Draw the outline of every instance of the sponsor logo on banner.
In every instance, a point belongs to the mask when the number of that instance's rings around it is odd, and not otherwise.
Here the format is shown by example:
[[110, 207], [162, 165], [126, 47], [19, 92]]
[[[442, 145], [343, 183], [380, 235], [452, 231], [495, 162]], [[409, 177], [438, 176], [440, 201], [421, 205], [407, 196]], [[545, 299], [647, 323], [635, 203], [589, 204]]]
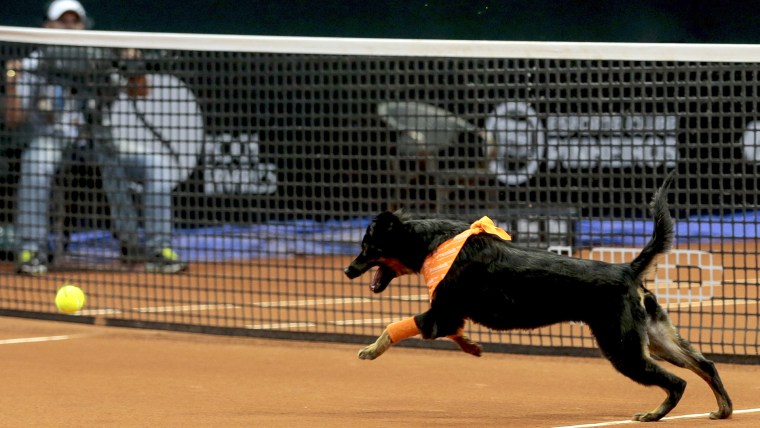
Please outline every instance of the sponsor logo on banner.
[[242, 134], [234, 138], [229, 134], [223, 134], [209, 139], [206, 144], [205, 155], [204, 186], [204, 193], [211, 195], [255, 195], [274, 194], [277, 189], [277, 182], [276, 165], [269, 163], [261, 163], [259, 157], [258, 134], [249, 135]]
[[652, 168], [661, 167], [674, 168], [678, 160], [677, 139], [678, 119], [673, 115], [618, 114], [548, 115], [543, 123], [530, 104], [522, 102], [508, 102], [498, 105], [486, 121], [485, 126], [497, 143], [497, 159], [490, 162], [489, 168], [499, 181], [508, 185], [518, 185], [526, 183], [536, 174], [541, 163], [545, 163], [549, 169], [560, 167], [568, 169], [645, 167]]
[[741, 143], [743, 147], [743, 153], [745, 160], [756, 164], [760, 164], [760, 121], [753, 121], [748, 123], [741, 138]]

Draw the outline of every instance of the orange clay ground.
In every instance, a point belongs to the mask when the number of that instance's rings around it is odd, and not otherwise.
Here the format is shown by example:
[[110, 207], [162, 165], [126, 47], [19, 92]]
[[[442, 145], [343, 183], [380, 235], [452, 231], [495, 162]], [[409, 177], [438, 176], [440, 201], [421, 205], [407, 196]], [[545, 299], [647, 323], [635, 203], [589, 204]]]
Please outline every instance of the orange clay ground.
[[[545, 357], [489, 353], [478, 359], [460, 352], [403, 348], [392, 349], [376, 361], [360, 361], [355, 356], [360, 346], [226, 337], [128, 329], [0, 317], [0, 354], [3, 362], [0, 398], [1, 426], [200, 427], [560, 427], [579, 425], [615, 426], [635, 413], [653, 409], [664, 397], [658, 389], [641, 387], [618, 374], [602, 358]], [[738, 413], [729, 421], [709, 421], [704, 414], [717, 408], [713, 396], [706, 384], [688, 371], [671, 368], [690, 383], [680, 404], [670, 415], [688, 417], [661, 421], [657, 427], [760, 427], [760, 365], [717, 364]]]

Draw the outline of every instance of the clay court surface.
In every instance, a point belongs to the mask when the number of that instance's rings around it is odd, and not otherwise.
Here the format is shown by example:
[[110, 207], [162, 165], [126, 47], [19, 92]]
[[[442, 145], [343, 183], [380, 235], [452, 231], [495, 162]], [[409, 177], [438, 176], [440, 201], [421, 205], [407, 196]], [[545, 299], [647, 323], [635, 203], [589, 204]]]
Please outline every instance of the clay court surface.
[[[487, 353], [480, 359], [456, 351], [395, 348], [375, 361], [361, 361], [355, 356], [361, 345], [354, 345], [203, 335], [0, 317], [0, 352], [5, 362], [0, 392], [1, 426], [226, 427], [553, 427], [627, 425], [632, 414], [654, 409], [665, 396], [659, 389], [642, 387], [621, 376], [602, 358], [552, 357]], [[155, 276], [138, 272], [56, 271], [42, 279], [13, 276], [9, 263], [0, 264], [6, 287], [0, 287], [0, 297], [10, 309], [52, 309], [52, 296], [63, 280], [73, 280], [89, 292], [86, 313], [148, 320], [161, 319], [252, 328], [289, 317], [305, 317], [315, 325], [302, 327], [308, 332], [371, 316], [385, 305], [400, 305], [405, 316], [422, 310], [428, 303], [423, 290], [397, 284], [380, 299], [368, 297], [367, 277], [350, 283], [340, 271], [348, 257], [300, 257], [229, 264], [195, 263], [187, 275]], [[757, 331], [757, 244], [753, 242], [732, 249], [713, 248], [723, 269], [722, 286], [715, 289], [715, 298], [698, 308], [671, 308], [681, 331], [691, 339], [707, 339], [704, 325], [719, 326], [720, 341], [733, 341], [733, 325]], [[690, 383], [680, 404], [658, 427], [760, 427], [760, 361], [755, 365], [717, 364], [737, 412], [730, 421], [710, 421], [706, 414], [718, 407], [706, 384], [690, 372], [663, 364]], [[215, 304], [200, 311], [166, 313], [167, 306], [176, 302], [206, 302], [211, 295]], [[300, 303], [317, 299], [332, 301], [335, 308], [305, 312]], [[383, 324], [357, 324], [354, 334], [379, 335]], [[711, 314], [717, 304], [742, 314], [741, 325], [728, 316]], [[756, 335], [739, 336], [751, 354]], [[422, 298], [394, 300], [404, 293]], [[296, 306], [286, 313], [279, 301]]]
[[[395, 348], [374, 362], [356, 359], [357, 345], [267, 340], [152, 331], [0, 317], [0, 350], [4, 364], [0, 390], [1, 426], [107, 426], [130, 427], [166, 426], [325, 427], [562, 427], [589, 424], [593, 426], [616, 426], [637, 412], [653, 409], [663, 398], [662, 391], [637, 385], [617, 373], [602, 358], [546, 357], [488, 353], [479, 359], [454, 351]], [[704, 414], [715, 409], [716, 403], [706, 384], [689, 372], [676, 368], [672, 370], [689, 381], [686, 394], [671, 416], [687, 416], [658, 423], [659, 427], [760, 427], [760, 365], [718, 364], [719, 370], [739, 412], [729, 421], [710, 421]]]

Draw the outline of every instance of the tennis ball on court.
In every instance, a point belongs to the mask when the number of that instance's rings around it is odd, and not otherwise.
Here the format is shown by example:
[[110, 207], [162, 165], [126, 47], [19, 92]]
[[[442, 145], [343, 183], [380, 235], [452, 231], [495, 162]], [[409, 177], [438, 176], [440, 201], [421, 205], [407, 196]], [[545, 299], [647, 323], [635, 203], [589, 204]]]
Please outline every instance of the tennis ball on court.
[[86, 301], [86, 296], [82, 289], [72, 284], [65, 284], [58, 289], [55, 299], [56, 306], [60, 312], [67, 314], [73, 314], [82, 309]]

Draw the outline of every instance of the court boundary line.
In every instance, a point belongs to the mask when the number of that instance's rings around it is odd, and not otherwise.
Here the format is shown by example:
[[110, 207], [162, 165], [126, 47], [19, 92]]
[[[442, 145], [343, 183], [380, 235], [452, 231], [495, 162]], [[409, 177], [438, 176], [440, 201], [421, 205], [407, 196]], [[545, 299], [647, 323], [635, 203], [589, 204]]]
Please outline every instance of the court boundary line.
[[236, 305], [228, 304], [221, 303], [223, 304], [198, 304], [186, 305], [145, 307], [133, 308], [132, 311], [140, 313], [165, 313], [182, 312], [205, 311], [235, 309], [240, 307]]
[[[204, 311], [233, 310], [239, 309], [245, 306], [223, 303], [218, 304], [206, 304], [146, 307], [138, 307], [122, 310], [111, 308], [84, 309], [73, 315], [78, 316], [96, 316], [117, 315], [126, 312], [151, 313], [174, 313]], [[251, 303], [252, 307], [269, 308], [314, 307], [319, 306], [365, 304], [375, 303], [380, 300], [360, 297], [338, 297], [327, 299], [312, 299], [259, 302]], [[672, 302], [661, 304], [665, 309], [675, 311], [688, 308], [713, 307], [746, 306], [759, 303], [760, 301], [753, 299], [732, 298], [728, 299], [720, 298], [703, 301]], [[378, 324], [377, 318], [328, 321], [329, 324], [340, 325], [357, 325]], [[390, 296], [388, 299], [409, 302], [428, 301], [428, 295], [406, 295]]]
[[723, 282], [724, 284], [747, 285], [759, 285], [760, 283], [760, 278], [735, 278], [731, 280], [725, 280], [725, 278]]
[[338, 320], [328, 321], [329, 324], [340, 326], [353, 326], [376, 325], [388, 324], [399, 321], [405, 319], [400, 317], [382, 317], [380, 318], [352, 319], [346, 320]]
[[278, 301], [256, 302], [252, 303], [251, 306], [265, 308], [280, 308], [301, 307], [320, 306], [341, 305], [363, 303], [370, 303], [376, 301], [366, 297], [347, 297], [323, 298], [319, 299], [283, 300]]
[[77, 337], [77, 335], [56, 335], [54, 336], [50, 336], [34, 337], [24, 338], [6, 339], [0, 340], [0, 345], [22, 344], [33, 343], [37, 343], [53, 341], [58, 341], [71, 339]]
[[254, 324], [250, 324], [245, 326], [246, 329], [253, 330], [274, 330], [291, 329], [312, 328], [317, 327], [317, 324], [313, 322], [284, 322], [282, 323], [276, 323]]
[[[585, 428], [602, 427], [619, 425], [630, 424], [634, 423], [638, 424], [642, 422], [631, 420], [618, 420], [620, 421], [615, 421], [596, 423], [582, 424], [578, 425], [558, 426], [553, 428]], [[709, 417], [709, 413], [701, 413], [699, 414], [689, 414], [665, 417], [661, 419], [663, 421], [668, 420], [691, 419]], [[737, 410], [732, 411], [734, 415], [739, 414], [755, 413], [760, 412], [760, 408], [753, 408], [749, 409]]]

